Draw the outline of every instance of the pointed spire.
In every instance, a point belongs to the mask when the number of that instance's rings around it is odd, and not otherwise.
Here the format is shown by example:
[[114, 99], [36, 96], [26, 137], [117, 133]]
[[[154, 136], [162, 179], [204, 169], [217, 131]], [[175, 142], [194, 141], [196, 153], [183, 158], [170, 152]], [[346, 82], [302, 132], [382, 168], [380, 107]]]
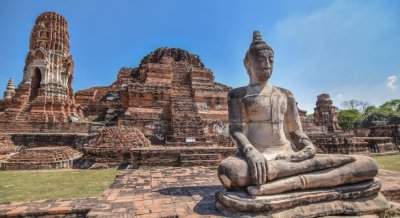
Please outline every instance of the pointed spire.
[[10, 78], [8, 82], [7, 87], [6, 89], [9, 90], [15, 90], [15, 87], [14, 82], [12, 78]]
[[8, 99], [12, 98], [15, 94], [15, 87], [14, 82], [12, 78], [10, 78], [7, 85], [6, 90], [4, 92], [3, 97], [4, 99]]

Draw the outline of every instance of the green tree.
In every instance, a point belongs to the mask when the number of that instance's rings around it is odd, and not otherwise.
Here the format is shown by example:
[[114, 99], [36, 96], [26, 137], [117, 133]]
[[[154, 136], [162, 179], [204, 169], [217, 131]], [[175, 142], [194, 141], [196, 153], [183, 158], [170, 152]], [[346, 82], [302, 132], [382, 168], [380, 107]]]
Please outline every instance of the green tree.
[[355, 109], [349, 109], [345, 110], [340, 110], [338, 113], [338, 122], [340, 127], [344, 130], [351, 129], [359, 126], [354, 125], [357, 123], [361, 123], [361, 121], [363, 117], [362, 113], [359, 110]]
[[364, 112], [364, 117], [362, 122], [362, 126], [366, 128], [383, 125], [396, 125], [400, 124], [400, 99], [394, 99], [389, 101], [385, 102], [377, 108], [378, 107], [372, 106], [368, 106]]
[[363, 118], [362, 125], [365, 128], [373, 127], [374, 126], [387, 125], [389, 121], [388, 116], [389, 116], [389, 112], [379, 109], [377, 109], [368, 114]]
[[380, 109], [376, 108], [374, 105], [370, 105], [366, 107], [363, 113], [365, 117], [366, 116], [367, 116], [372, 113]]
[[388, 101], [384, 103], [380, 106], [379, 105], [379, 109], [390, 112], [396, 112], [400, 113], [400, 99], [395, 99]]

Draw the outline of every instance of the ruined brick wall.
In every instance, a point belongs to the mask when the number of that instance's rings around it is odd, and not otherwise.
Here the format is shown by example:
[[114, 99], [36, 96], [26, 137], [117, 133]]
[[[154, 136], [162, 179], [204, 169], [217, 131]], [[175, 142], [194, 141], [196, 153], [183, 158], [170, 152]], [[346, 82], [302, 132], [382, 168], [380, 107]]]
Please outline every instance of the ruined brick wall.
[[381, 126], [371, 127], [370, 129], [369, 136], [372, 137], [391, 137], [393, 141], [393, 142], [400, 150], [400, 125], [388, 125], [386, 126]]
[[9, 135], [4, 133], [0, 133], [0, 155], [4, 155], [9, 154], [16, 151], [17, 147], [15, 145], [12, 141], [10, 136]]
[[237, 149], [233, 147], [170, 147], [153, 146], [155, 147], [125, 149], [118, 152], [114, 150], [104, 150], [100, 151], [85, 153], [83, 159], [95, 163], [105, 164], [109, 167], [114, 167], [123, 164], [130, 164], [137, 167], [138, 166], [216, 166], [224, 159], [232, 155]]
[[0, 122], [0, 132], [7, 133], [77, 133], [75, 134], [84, 133], [91, 133], [95, 127], [94, 128], [95, 124], [85, 123], [61, 123], [39, 122], [16, 122], [11, 121], [7, 122]]
[[[88, 118], [108, 122], [117, 125], [133, 126], [139, 129], [151, 140], [152, 144], [165, 144], [167, 140], [173, 144], [179, 143], [186, 144], [187, 139], [198, 141], [203, 145], [210, 143], [224, 145], [231, 144], [227, 132], [227, 94], [231, 88], [224, 85], [214, 82], [214, 77], [211, 71], [205, 68], [199, 57], [177, 48], [160, 48], [144, 57], [138, 68], [128, 68], [124, 67], [119, 71], [116, 82], [107, 87], [97, 87], [76, 92], [76, 101], [84, 106]], [[189, 142], [190, 146], [197, 144]]]
[[308, 135], [310, 139], [316, 147], [318, 153], [323, 153], [346, 154], [365, 154], [382, 153], [393, 152], [398, 150], [390, 137], [356, 137], [349, 133], [316, 133]]
[[34, 147], [49, 147], [64, 146], [68, 146], [74, 148], [81, 142], [85, 140], [89, 136], [86, 134], [79, 134], [57, 133], [43, 134], [39, 133], [9, 133], [10, 136], [14, 144], [18, 146], [24, 146], [29, 148]]

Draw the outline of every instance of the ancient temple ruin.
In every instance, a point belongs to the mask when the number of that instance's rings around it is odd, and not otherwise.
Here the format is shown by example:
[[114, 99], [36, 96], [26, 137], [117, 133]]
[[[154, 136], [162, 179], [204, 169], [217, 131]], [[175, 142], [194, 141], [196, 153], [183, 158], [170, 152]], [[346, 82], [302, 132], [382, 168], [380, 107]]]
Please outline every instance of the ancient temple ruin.
[[[10, 159], [8, 155], [17, 151], [19, 147], [25, 147], [30, 151], [26, 155], [35, 154], [29, 159], [41, 158], [40, 152], [47, 153], [49, 147], [68, 146], [83, 153], [83, 160], [114, 165], [123, 162], [141, 165], [156, 165], [160, 164], [176, 166], [203, 165], [216, 165], [225, 157], [229, 156], [235, 149], [228, 133], [228, 115], [227, 96], [231, 88], [225, 85], [215, 82], [213, 72], [205, 67], [198, 56], [178, 48], [159, 48], [144, 57], [138, 67], [122, 67], [117, 74], [117, 80], [109, 86], [95, 87], [73, 93], [72, 87], [73, 73], [73, 61], [70, 51], [68, 25], [65, 17], [53, 12], [46, 12], [38, 16], [31, 33], [29, 50], [26, 60], [23, 79], [17, 87], [10, 78], [0, 104], [0, 130], [5, 136], [0, 138], [0, 148], [3, 160]], [[300, 118], [304, 130], [321, 153], [366, 154], [388, 152], [396, 150], [389, 132], [394, 130], [385, 130], [385, 135], [381, 134], [379, 128], [363, 135], [352, 132], [343, 132], [338, 126], [336, 114], [337, 109], [327, 93], [318, 96], [313, 119], [308, 119], [306, 111], [299, 110]], [[133, 127], [147, 138], [152, 146], [129, 146], [122, 149], [117, 139], [99, 146], [90, 143], [91, 138], [106, 126], [114, 127], [122, 139], [133, 135], [124, 135], [122, 129]], [[398, 131], [395, 140], [400, 141]], [[36, 148], [31, 153], [30, 148]]]
[[318, 153], [351, 154], [363, 154], [367, 155], [377, 153], [383, 153], [398, 152], [398, 131], [396, 126], [388, 127], [374, 127], [369, 129], [344, 131], [340, 129], [338, 124], [337, 113], [338, 108], [334, 106], [329, 94], [325, 94], [318, 95], [312, 119], [307, 117], [307, 111], [299, 109], [299, 114], [304, 131], [309, 137], [317, 148]]
[[209, 69], [205, 68], [199, 57], [177, 48], [160, 48], [144, 57], [138, 68], [122, 68], [118, 74], [117, 81], [107, 87], [96, 87], [76, 92], [76, 101], [85, 108], [84, 112], [88, 119], [107, 122], [116, 125], [124, 125], [137, 127], [151, 140], [152, 144], [194, 145], [199, 144], [203, 145], [210, 144], [229, 144], [229, 138], [227, 132], [227, 94], [230, 89], [229, 87], [215, 82], [213, 74]]
[[335, 132], [336, 130], [340, 130], [338, 123], [337, 114], [336, 116], [337, 107], [333, 106], [332, 101], [329, 94], [323, 94], [317, 96], [316, 108], [314, 108], [314, 124], [317, 126], [322, 126], [326, 128], [330, 132]]
[[29, 51], [26, 57], [23, 78], [17, 88], [13, 88], [13, 80], [10, 81], [4, 94], [4, 99], [0, 101], [0, 121], [15, 121], [66, 122], [72, 119], [77, 120], [81, 115], [81, 110], [79, 105], [75, 103], [72, 90], [73, 70], [74, 63], [70, 51], [70, 44], [67, 20], [62, 16], [53, 12], [45, 12], [37, 18], [31, 33]]

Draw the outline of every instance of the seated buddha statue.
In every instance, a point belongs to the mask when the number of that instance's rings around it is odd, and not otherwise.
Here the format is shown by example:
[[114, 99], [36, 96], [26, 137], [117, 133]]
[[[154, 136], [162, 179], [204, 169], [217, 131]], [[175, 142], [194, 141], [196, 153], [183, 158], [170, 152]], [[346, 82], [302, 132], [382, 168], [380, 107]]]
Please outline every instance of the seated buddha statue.
[[348, 184], [359, 183], [365, 181], [373, 180], [379, 170], [375, 161], [366, 156], [334, 155], [316, 155], [316, 149], [311, 141], [303, 131], [301, 124], [296, 101], [292, 93], [288, 90], [271, 85], [268, 81], [272, 74], [274, 61], [274, 51], [262, 38], [259, 32], [255, 31], [253, 35], [253, 40], [244, 58], [244, 64], [250, 78], [250, 84], [244, 87], [236, 88], [230, 91], [228, 95], [229, 131], [238, 149], [236, 153], [221, 162], [218, 169], [218, 176], [223, 186], [230, 190], [246, 190], [249, 195], [253, 196], [268, 195], [298, 190], [303, 190], [332, 187]]

